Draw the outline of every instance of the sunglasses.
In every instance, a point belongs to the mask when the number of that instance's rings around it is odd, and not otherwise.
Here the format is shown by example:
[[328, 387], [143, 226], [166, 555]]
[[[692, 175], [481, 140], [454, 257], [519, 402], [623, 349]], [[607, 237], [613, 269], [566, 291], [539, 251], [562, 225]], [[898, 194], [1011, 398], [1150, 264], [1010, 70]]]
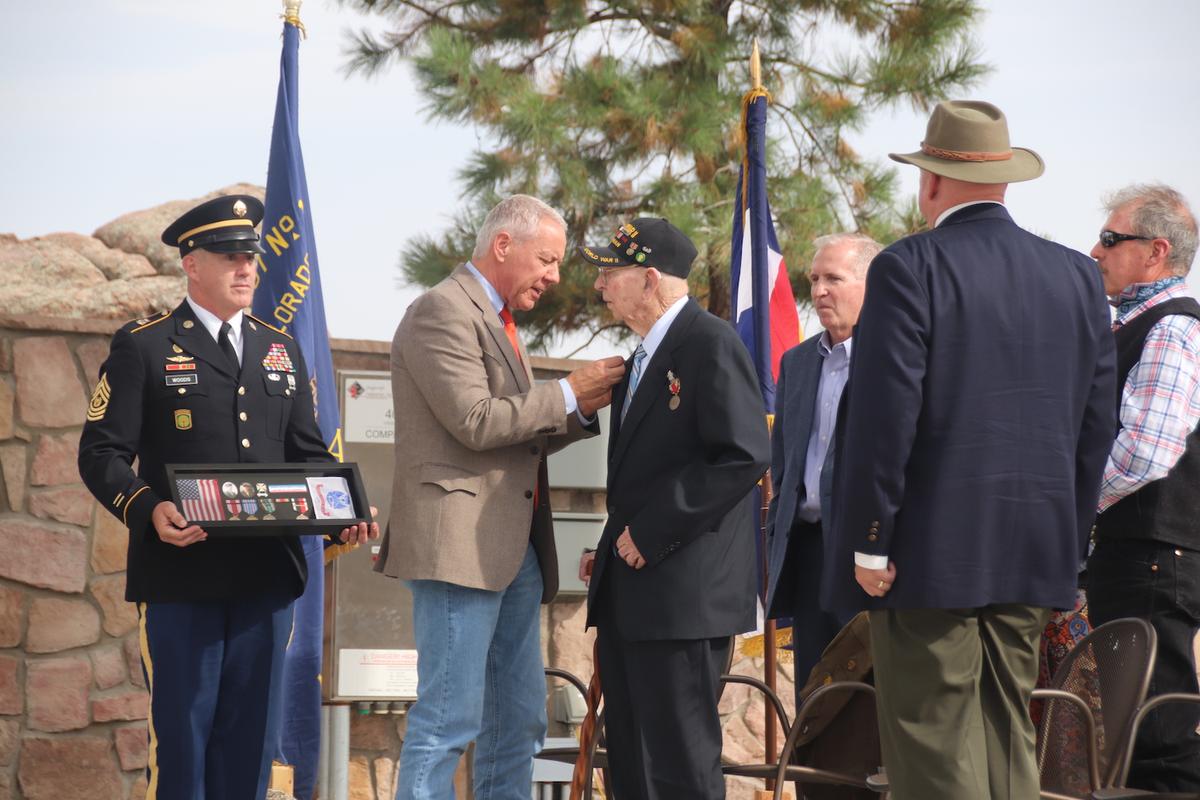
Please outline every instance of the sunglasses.
[[1111, 248], [1123, 241], [1134, 240], [1152, 240], [1152, 237], [1141, 236], [1132, 234], [1120, 233], [1105, 229], [1100, 232], [1099, 241], [1102, 247], [1106, 248]]

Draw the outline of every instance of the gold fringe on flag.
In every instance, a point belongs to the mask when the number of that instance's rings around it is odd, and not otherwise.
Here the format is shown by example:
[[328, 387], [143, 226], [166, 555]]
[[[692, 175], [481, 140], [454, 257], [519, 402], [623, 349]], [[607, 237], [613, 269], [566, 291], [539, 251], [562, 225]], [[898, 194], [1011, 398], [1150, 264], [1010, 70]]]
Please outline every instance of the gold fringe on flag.
[[299, 8], [301, 4], [301, 0], [285, 0], [285, 12], [279, 16], [281, 19], [299, 29], [303, 39], [307, 39], [307, 31], [299, 16]]
[[753, 88], [743, 96], [741, 103], [741, 116], [738, 134], [738, 141], [743, 151], [742, 168], [742, 192], [740, 213], [744, 215], [745, 210], [748, 204], [748, 182], [745, 178], [749, 170], [746, 134], [746, 125], [749, 105], [761, 97], [766, 99], [769, 105], [772, 101], [771, 95], [763, 86], [761, 80], [761, 61], [757, 38], [755, 38], [750, 59], [750, 69]]
[[[753, 634], [741, 637], [738, 649], [743, 656], [758, 658], [763, 657], [765, 652], [765, 634]], [[777, 658], [780, 663], [792, 663], [793, 654], [790, 649], [782, 649], [792, 644], [792, 629], [789, 627], [775, 632], [775, 640], [777, 651]]]

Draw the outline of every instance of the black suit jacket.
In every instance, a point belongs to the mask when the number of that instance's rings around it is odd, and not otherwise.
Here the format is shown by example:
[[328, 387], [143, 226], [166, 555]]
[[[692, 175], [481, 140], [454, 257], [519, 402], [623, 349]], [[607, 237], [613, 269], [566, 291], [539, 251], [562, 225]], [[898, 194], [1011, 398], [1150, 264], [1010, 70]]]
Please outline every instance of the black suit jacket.
[[[611, 419], [615, 421], [609, 444], [608, 519], [598, 547], [588, 598], [588, 626], [595, 624], [597, 595], [606, 591], [621, 636], [628, 640], [716, 638], [743, 632], [755, 627], [755, 530], [751, 491], [769, 463], [769, 441], [757, 378], [746, 349], [730, 324], [702, 310], [691, 298], [671, 324], [659, 346], [643, 367], [640, 382], [624, 421], [621, 417], [626, 387], [624, 381], [615, 388]], [[631, 568], [612, 551], [616, 540], [626, 526], [647, 563], [640, 571]], [[679, 380], [679, 408], [671, 410], [668, 370]]]
[[[838, 614], [867, 607], [958, 608], [1008, 602], [1059, 608], [1073, 606], [1077, 572], [1094, 517], [1099, 485], [1115, 427], [1114, 347], [1101, 278], [1092, 259], [1018, 228], [1000, 204], [982, 204], [960, 209], [935, 229], [897, 241], [876, 257], [868, 272], [865, 302], [856, 331], [834, 478], [834, 545], [827, 547], [825, 606]], [[898, 567], [895, 585], [881, 602], [872, 602], [853, 580], [853, 552], [887, 555]]]
[[[814, 586], [812, 597], [816, 598], [822, 567], [821, 559], [797, 560], [795, 544], [790, 541], [797, 510], [804, 502], [807, 492], [804, 482], [808, 446], [817, 417], [816, 410], [823, 360], [819, 348], [823, 332], [786, 351], [782, 357], [776, 391], [776, 412], [771, 439], [771, 474], [773, 486], [767, 525], [768, 571], [767, 616], [771, 618], [805, 615], [819, 610], [793, 608], [797, 586], [803, 581]], [[832, 464], [835, 448], [832, 442], [827, 449], [818, 489], [821, 500], [820, 522], [827, 526], [831, 517]]]
[[[333, 460], [323, 443], [314, 415], [312, 393], [301, 352], [291, 337], [246, 314], [242, 319], [243, 350], [240, 377], [184, 300], [174, 311], [126, 324], [113, 337], [109, 355], [102, 367], [97, 390], [81, 437], [78, 462], [82, 478], [97, 500], [130, 528], [126, 600], [163, 602], [226, 600], [275, 590], [298, 597], [308, 576], [298, 537], [210, 539], [182, 548], [161, 542], [150, 520], [155, 505], [171, 496], [165, 472], [166, 463], [313, 462]], [[294, 371], [266, 367], [263, 362], [274, 343], [284, 347]], [[195, 363], [195, 370], [167, 371], [166, 364]], [[195, 375], [194, 384], [173, 384], [171, 377]]]

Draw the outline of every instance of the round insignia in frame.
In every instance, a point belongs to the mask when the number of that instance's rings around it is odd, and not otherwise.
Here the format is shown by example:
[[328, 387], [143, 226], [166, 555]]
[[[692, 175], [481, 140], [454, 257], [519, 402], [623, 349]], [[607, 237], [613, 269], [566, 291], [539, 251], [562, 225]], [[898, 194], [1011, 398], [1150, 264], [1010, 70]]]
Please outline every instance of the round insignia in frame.
[[239, 490], [242, 497], [249, 498], [255, 497], [255, 488], [251, 483], [247, 482], [240, 485]]
[[182, 326], [186, 329], [190, 329], [194, 327], [194, 322], [191, 320], [183, 320]]
[[280, 381], [281, 379], [280, 374], [272, 372], [267, 374], [267, 378], [272, 381]]
[[227, 481], [223, 483], [221, 489], [223, 495], [227, 498], [235, 498], [239, 492], [235, 483]]
[[240, 218], [246, 216], [248, 210], [246, 204], [240, 199], [233, 204], [233, 213]]

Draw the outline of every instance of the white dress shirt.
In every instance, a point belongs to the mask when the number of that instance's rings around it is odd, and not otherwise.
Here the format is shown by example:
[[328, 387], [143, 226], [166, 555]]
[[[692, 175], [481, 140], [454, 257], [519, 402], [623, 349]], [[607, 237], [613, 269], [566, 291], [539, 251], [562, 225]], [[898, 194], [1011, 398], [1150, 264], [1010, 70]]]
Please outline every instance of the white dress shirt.
[[227, 322], [232, 326], [228, 337], [233, 347], [240, 365], [242, 360], [243, 342], [242, 322], [243, 312], [240, 308], [234, 315], [227, 320], [221, 320], [214, 314], [201, 306], [188, 295], [186, 299], [197, 320], [212, 337], [214, 341], [218, 341], [220, 328], [223, 322]]
[[[642, 366], [649, 363], [673, 322], [687, 302], [689, 296], [685, 295], [673, 303], [653, 325], [642, 341], [641, 346], [646, 355]], [[643, 381], [639, 381], [638, 388], [642, 385]], [[631, 395], [629, 402], [633, 401]]]

